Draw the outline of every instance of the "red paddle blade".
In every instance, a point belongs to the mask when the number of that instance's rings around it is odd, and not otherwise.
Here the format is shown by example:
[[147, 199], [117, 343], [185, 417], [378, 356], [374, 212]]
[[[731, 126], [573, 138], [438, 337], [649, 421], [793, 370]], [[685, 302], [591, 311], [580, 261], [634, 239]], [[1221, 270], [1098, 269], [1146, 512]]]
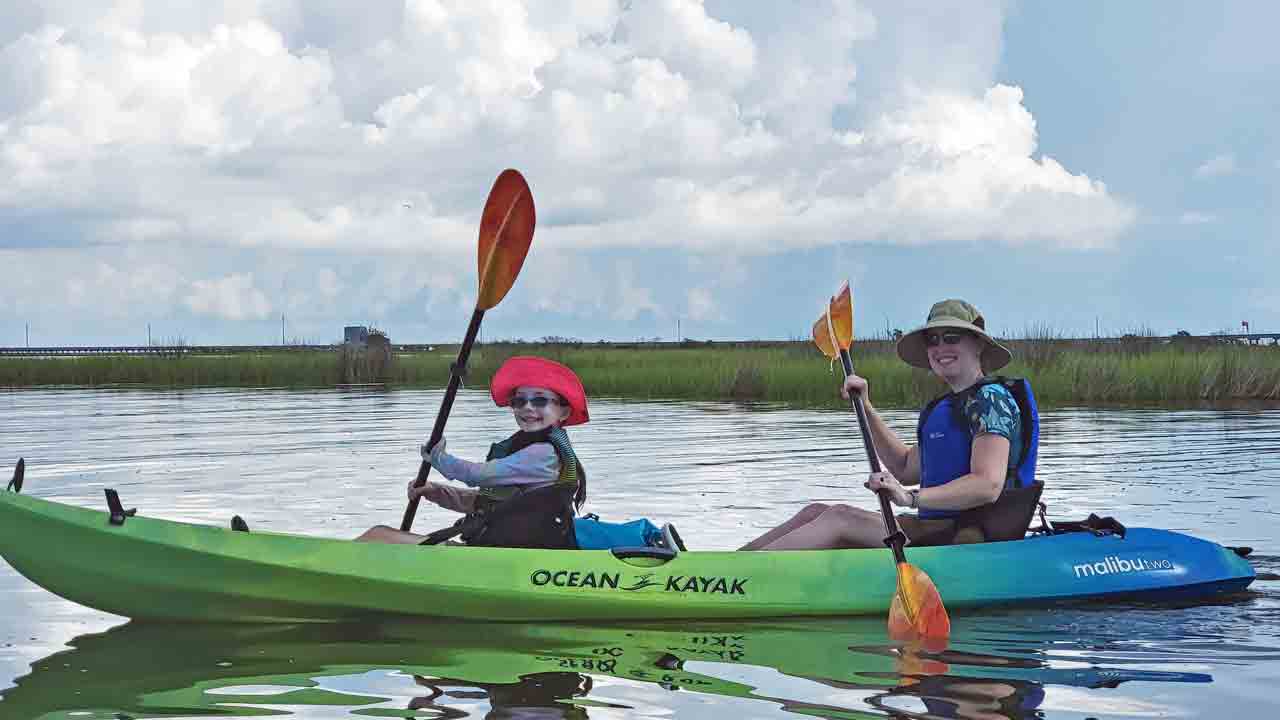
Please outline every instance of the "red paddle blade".
[[530, 188], [521, 173], [513, 169], [506, 169], [498, 176], [490, 192], [483, 211], [479, 232], [478, 253], [479, 288], [477, 309], [487, 310], [497, 305], [512, 287], [531, 245], [536, 221], [536, 214]]
[[836, 344], [840, 349], [849, 350], [853, 339], [853, 307], [851, 291], [847, 280], [830, 302], [829, 314], [832, 331]]
[[945, 641], [950, 635], [950, 620], [939, 593], [930, 577], [912, 564], [903, 562], [898, 564], [898, 586], [890, 609], [888, 625], [890, 637], [896, 640], [916, 639]]

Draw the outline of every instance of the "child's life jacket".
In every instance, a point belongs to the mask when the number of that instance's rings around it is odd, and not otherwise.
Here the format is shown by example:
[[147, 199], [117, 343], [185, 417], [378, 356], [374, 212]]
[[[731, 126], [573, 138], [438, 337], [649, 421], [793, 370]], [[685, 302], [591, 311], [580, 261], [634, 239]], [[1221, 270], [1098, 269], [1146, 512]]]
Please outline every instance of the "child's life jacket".
[[531, 433], [521, 431], [491, 446], [486, 461], [504, 458], [537, 443], [548, 443], [555, 451], [560, 463], [559, 477], [554, 483], [533, 488], [524, 488], [517, 485], [479, 488], [473, 509], [451, 527], [430, 533], [422, 544], [435, 544], [456, 536], [474, 546], [558, 549], [574, 549], [578, 547], [574, 531], [574, 517], [578, 508], [585, 499], [586, 487], [586, 473], [573, 450], [566, 431], [559, 427], [552, 427], [542, 431]]

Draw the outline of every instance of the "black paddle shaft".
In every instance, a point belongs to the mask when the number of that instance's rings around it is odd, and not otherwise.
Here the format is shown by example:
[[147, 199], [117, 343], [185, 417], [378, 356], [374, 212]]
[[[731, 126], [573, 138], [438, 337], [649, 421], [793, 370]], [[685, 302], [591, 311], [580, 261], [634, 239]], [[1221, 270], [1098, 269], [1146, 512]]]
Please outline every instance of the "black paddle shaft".
[[[452, 369], [450, 379], [427, 446], [432, 448], [443, 436], [445, 427], [464, 374], [471, 350], [475, 342], [485, 311], [477, 306], [474, 312]], [[407, 506], [401, 526], [402, 531], [409, 531], [413, 524], [420, 498], [415, 496]], [[422, 487], [427, 481], [431, 468], [430, 462], [424, 458], [421, 464], [413, 487]]]
[[[900, 563], [906, 562], [903, 548], [903, 536], [900, 531], [890, 504], [888, 491], [882, 488], [877, 493], [887, 534], [886, 542], [893, 552], [895, 560]], [[870, 431], [869, 422], [861, 395], [853, 392], [851, 399], [852, 406], [855, 411], [864, 446], [872, 472], [877, 473], [881, 472], [881, 468]], [[841, 348], [840, 356], [846, 378], [854, 374], [852, 360], [848, 350]]]

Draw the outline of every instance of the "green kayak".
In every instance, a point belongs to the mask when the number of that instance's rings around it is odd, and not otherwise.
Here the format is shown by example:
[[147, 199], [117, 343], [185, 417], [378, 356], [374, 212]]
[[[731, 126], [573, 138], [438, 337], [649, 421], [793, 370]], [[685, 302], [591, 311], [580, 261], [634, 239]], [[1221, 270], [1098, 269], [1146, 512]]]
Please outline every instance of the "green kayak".
[[[687, 551], [668, 558], [647, 549], [632, 557], [617, 551], [536, 550], [453, 546], [397, 546], [261, 532], [248, 532], [135, 516], [113, 523], [107, 512], [67, 505], [11, 492], [0, 492], [0, 554], [20, 573], [47, 590], [81, 604], [131, 618], [189, 621], [281, 622], [342, 620], [379, 615], [442, 617], [502, 621], [567, 620], [571, 621], [853, 615], [886, 613], [896, 586], [895, 566], [887, 549], [784, 552]], [[1254, 580], [1253, 567], [1229, 548], [1178, 533], [1137, 528], [1122, 537], [1079, 533], [1032, 537], [1020, 541], [910, 550], [911, 561], [933, 577], [949, 608], [1128, 595], [1208, 595], [1239, 590]]]

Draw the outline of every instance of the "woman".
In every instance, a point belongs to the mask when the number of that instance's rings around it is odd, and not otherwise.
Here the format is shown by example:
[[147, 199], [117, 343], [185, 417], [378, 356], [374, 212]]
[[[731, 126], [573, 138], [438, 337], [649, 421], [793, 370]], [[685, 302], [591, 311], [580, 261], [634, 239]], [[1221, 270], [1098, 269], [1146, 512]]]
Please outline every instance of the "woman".
[[[871, 474], [865, 486], [874, 492], [885, 488], [893, 504], [919, 511], [898, 516], [899, 525], [911, 544], [926, 546], [989, 540], [974, 510], [993, 506], [1006, 487], [1028, 487], [1032, 485], [1039, 426], [1029, 386], [1024, 380], [991, 380], [985, 376], [1007, 365], [1012, 354], [986, 333], [984, 319], [974, 306], [962, 300], [950, 299], [933, 304], [925, 325], [902, 337], [896, 348], [903, 362], [931, 371], [950, 387], [950, 392], [926, 406], [919, 417], [917, 445], [908, 446], [888, 426], [872, 406], [868, 382], [855, 374], [847, 378], [841, 392], [847, 398], [854, 392], [862, 395], [876, 450], [885, 471]], [[813, 503], [781, 525], [744, 546], [743, 550], [779, 550], [883, 547], [885, 531], [881, 514], [849, 506]]]

